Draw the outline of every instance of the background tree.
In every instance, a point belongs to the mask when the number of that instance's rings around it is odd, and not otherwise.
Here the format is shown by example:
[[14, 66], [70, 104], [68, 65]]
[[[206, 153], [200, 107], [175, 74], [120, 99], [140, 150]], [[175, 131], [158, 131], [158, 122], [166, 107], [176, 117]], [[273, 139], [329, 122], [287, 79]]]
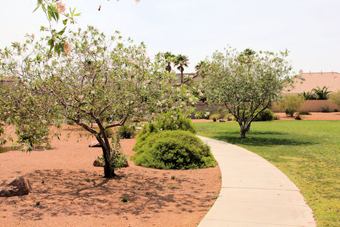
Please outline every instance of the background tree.
[[164, 57], [166, 61], [167, 65], [166, 64], [166, 69], [170, 74], [171, 72], [171, 65], [174, 61], [175, 57], [175, 55], [170, 52], [166, 52], [164, 55]]
[[[132, 44], [131, 40], [124, 41], [117, 31], [117, 36], [107, 37], [92, 26], [85, 31], [71, 32], [66, 41], [71, 45], [70, 51], [59, 56], [51, 56], [49, 52], [50, 47], [46, 43], [46, 38], [34, 43], [33, 36], [26, 41], [24, 47], [20, 46], [9, 48], [1, 52], [0, 59], [1, 63], [0, 76], [16, 76], [26, 83], [29, 88], [39, 92], [29, 94], [33, 100], [39, 101], [38, 97], [49, 97], [53, 99], [50, 103], [50, 109], [54, 109], [58, 114], [82, 127], [93, 135], [101, 145], [105, 161], [104, 174], [107, 178], [113, 177], [115, 173], [110, 161], [112, 148], [106, 133], [106, 129], [124, 125], [128, 118], [147, 116], [152, 116], [156, 113], [169, 111], [189, 110], [191, 105], [195, 100], [185, 86], [174, 88], [170, 82], [173, 75], [164, 70], [165, 66], [164, 58], [159, 53], [153, 62], [145, 55], [146, 51], [143, 43], [137, 46]], [[99, 128], [93, 128], [89, 126], [91, 122], [95, 122]], [[35, 110], [40, 104], [34, 104]]]
[[205, 61], [200, 61], [195, 67], [195, 77], [199, 77], [204, 78], [206, 76], [207, 66], [207, 62]]
[[244, 138], [250, 127], [251, 123], [256, 117], [260, 113], [278, 99], [283, 88], [292, 81], [289, 73], [291, 68], [285, 59], [289, 52], [281, 52], [276, 54], [271, 52], [263, 52], [261, 51], [257, 53], [248, 49], [240, 53], [229, 48], [225, 55], [220, 52], [215, 52], [212, 57], [212, 60], [207, 59], [208, 66], [207, 69], [207, 75], [203, 82], [207, 101], [211, 104], [215, 104], [224, 105], [227, 109], [236, 119], [240, 127], [240, 137]]
[[337, 90], [337, 92], [334, 92], [330, 94], [329, 99], [330, 101], [339, 107], [340, 107], [340, 90]]
[[277, 102], [277, 105], [280, 110], [285, 111], [286, 115], [292, 117], [293, 117], [295, 112], [299, 110], [302, 106], [305, 100], [304, 99], [304, 98], [296, 94], [292, 94], [290, 95], [285, 95], [282, 99]]
[[317, 88], [312, 89], [312, 93], [313, 91], [315, 95], [317, 100], [327, 100], [329, 97], [329, 93], [331, 92], [329, 92], [327, 87], [325, 86], [322, 88], [321, 89], [318, 85]]
[[189, 61], [188, 57], [184, 55], [179, 54], [179, 55], [176, 56], [174, 63], [175, 66], [177, 66], [177, 69], [180, 70], [181, 74], [181, 79], [180, 84], [183, 84], [184, 80], [184, 76], [183, 71], [184, 73], [184, 67], [188, 67]]
[[315, 100], [317, 99], [316, 94], [312, 91], [307, 91], [309, 92], [304, 92], [300, 94], [298, 94], [306, 100]]

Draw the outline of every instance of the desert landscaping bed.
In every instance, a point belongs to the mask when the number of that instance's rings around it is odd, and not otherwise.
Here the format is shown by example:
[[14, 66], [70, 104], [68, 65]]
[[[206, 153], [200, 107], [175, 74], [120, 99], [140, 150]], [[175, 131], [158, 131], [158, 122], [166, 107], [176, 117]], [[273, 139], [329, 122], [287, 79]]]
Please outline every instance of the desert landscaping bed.
[[[118, 177], [110, 180], [103, 178], [103, 169], [92, 165], [93, 161], [102, 153], [101, 148], [89, 148], [88, 144], [94, 139], [83, 137], [79, 142], [78, 132], [65, 128], [63, 134], [71, 132], [70, 138], [66, 141], [64, 136], [59, 140], [53, 139], [51, 150], [34, 151], [30, 153], [26, 153], [16, 150], [0, 153], [0, 184], [14, 177], [23, 176], [29, 180], [33, 191], [28, 195], [16, 197], [0, 197], [0, 226], [151, 226], [196, 226], [210, 209], [219, 194], [221, 183], [221, 178], [219, 167], [195, 170], [157, 170], [136, 166], [129, 160], [129, 167], [117, 171]], [[125, 154], [130, 155], [134, 154], [132, 148], [136, 141], [135, 139], [125, 139], [120, 142]], [[128, 202], [121, 201], [124, 195]]]

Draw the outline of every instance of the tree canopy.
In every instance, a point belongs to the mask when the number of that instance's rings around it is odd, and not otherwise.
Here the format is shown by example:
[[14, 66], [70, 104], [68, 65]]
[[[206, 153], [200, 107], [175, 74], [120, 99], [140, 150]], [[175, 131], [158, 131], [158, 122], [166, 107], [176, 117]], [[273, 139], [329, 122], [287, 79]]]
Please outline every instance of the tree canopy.
[[[95, 136], [102, 147], [105, 160], [105, 177], [113, 177], [114, 171], [109, 164], [111, 148], [105, 130], [109, 128], [123, 125], [127, 119], [144, 116], [151, 117], [155, 114], [168, 111], [182, 111], [189, 110], [196, 99], [185, 87], [174, 88], [172, 84], [175, 80], [175, 76], [166, 71], [164, 57], [159, 54], [153, 60], [146, 56], [146, 48], [144, 44], [134, 45], [131, 39], [125, 40], [120, 36], [119, 31], [115, 36], [107, 37], [90, 25], [86, 31], [71, 32], [65, 41], [70, 45], [70, 50], [58, 56], [50, 53], [50, 48], [46, 43], [47, 38], [34, 42], [34, 36], [29, 36], [26, 42], [22, 45], [15, 43], [10, 47], [0, 51], [0, 76], [4, 78], [14, 77], [19, 82], [26, 86], [22, 87], [18, 82], [15, 87], [20, 87], [25, 100], [32, 100], [32, 108], [28, 111], [39, 116], [39, 108], [43, 107], [47, 111], [46, 115], [52, 114], [55, 120], [63, 118], [74, 122]], [[8, 117], [17, 118], [17, 114], [14, 110], [16, 105], [21, 105], [23, 99], [9, 106], [10, 110], [6, 111]], [[89, 125], [92, 121], [98, 125], [98, 129], [93, 129]], [[37, 118], [48, 123], [43, 114]], [[35, 128], [40, 128], [39, 124], [35, 124]]]
[[211, 59], [206, 59], [206, 76], [203, 82], [208, 102], [225, 106], [228, 110], [236, 119], [240, 126], [240, 137], [244, 138], [250, 127], [251, 123], [259, 113], [268, 107], [279, 98], [283, 88], [291, 82], [291, 77], [290, 72], [291, 68], [285, 59], [288, 55], [288, 51], [277, 53], [262, 51], [256, 52], [247, 48], [244, 52], [239, 52], [234, 49], [228, 48], [224, 54], [217, 51], [213, 54]]

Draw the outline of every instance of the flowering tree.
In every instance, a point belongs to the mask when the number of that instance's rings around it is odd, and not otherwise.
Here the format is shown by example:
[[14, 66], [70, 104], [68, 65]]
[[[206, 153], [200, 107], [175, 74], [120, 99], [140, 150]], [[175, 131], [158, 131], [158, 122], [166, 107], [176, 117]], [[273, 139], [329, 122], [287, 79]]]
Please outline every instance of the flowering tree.
[[[68, 24], [75, 24], [76, 22], [75, 17], [82, 15], [75, 12], [76, 9], [69, 8], [69, 12], [67, 12], [65, 3], [63, 4], [62, 0], [37, 0], [37, 6], [33, 12], [34, 12], [40, 8], [42, 9], [49, 23], [49, 27], [41, 26], [41, 31], [48, 31], [52, 34], [47, 40], [50, 47], [50, 50], [54, 49], [55, 53], [59, 54], [65, 51], [70, 48], [65, 40], [67, 36], [63, 35]], [[63, 18], [62, 22], [65, 27], [58, 32], [52, 25], [52, 21], [58, 23], [61, 17]], [[141, 0], [133, 0], [138, 4]], [[99, 12], [101, 8], [99, 5]]]
[[[57, 126], [58, 126], [53, 118], [58, 116], [52, 114], [54, 111], [50, 105], [52, 100], [50, 96], [44, 95], [39, 95], [40, 92], [28, 86], [28, 83], [16, 76], [17, 77], [5, 77], [0, 83], [0, 112], [1, 116], [0, 120], [15, 126], [15, 132], [17, 136], [17, 140], [13, 142], [13, 146], [18, 145], [21, 150], [26, 151], [30, 151], [35, 147], [39, 147], [45, 144], [45, 148], [50, 148], [50, 132], [49, 128], [53, 122]], [[5, 67], [4, 62], [2, 62], [2, 67]], [[6, 142], [3, 137], [2, 143]], [[14, 140], [10, 136], [9, 139]], [[17, 73], [14, 70], [13, 73]]]
[[[173, 111], [183, 111], [192, 109], [188, 103], [193, 104], [196, 100], [185, 87], [174, 88], [171, 83], [175, 78], [173, 74], [169, 74], [165, 69], [164, 57], [160, 54], [156, 55], [154, 61], [150, 60], [146, 55], [145, 45], [143, 43], [139, 46], [133, 45], [131, 40], [123, 40], [118, 31], [116, 36], [107, 37], [91, 26], [85, 31], [70, 32], [70, 36], [65, 40], [70, 46], [69, 50], [64, 52], [61, 56], [51, 55], [45, 39], [35, 42], [32, 35], [23, 46], [8, 48], [1, 52], [1, 63], [0, 76], [14, 76], [25, 82], [30, 89], [37, 91], [29, 94], [35, 101], [39, 101], [38, 97], [49, 97], [53, 99], [48, 106], [55, 111], [54, 115], [60, 115], [82, 127], [93, 135], [101, 145], [105, 162], [104, 175], [109, 178], [115, 175], [114, 170], [110, 164], [110, 157], [112, 149], [105, 130], [114, 127], [121, 126], [130, 118], [153, 115], [160, 112]], [[90, 127], [90, 122], [96, 122], [98, 130]]]
[[270, 52], [261, 52], [257, 53], [248, 49], [240, 53], [235, 50], [227, 49], [225, 55], [219, 52], [214, 53], [211, 61], [207, 59], [206, 70], [206, 76], [203, 82], [207, 98], [209, 103], [224, 105], [228, 110], [236, 119], [240, 126], [240, 137], [245, 138], [246, 132], [249, 130], [251, 123], [256, 117], [260, 113], [278, 99], [283, 88], [292, 81], [289, 73], [291, 68], [285, 59], [288, 55], [288, 51], [277, 54]]

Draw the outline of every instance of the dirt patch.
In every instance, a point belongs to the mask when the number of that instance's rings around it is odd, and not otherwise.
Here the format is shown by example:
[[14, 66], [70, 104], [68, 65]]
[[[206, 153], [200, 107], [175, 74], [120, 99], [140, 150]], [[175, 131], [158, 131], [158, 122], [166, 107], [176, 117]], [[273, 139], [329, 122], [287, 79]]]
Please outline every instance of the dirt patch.
[[[130, 160], [128, 168], [117, 170], [118, 178], [108, 180], [103, 178], [103, 169], [92, 165], [95, 158], [101, 155], [101, 148], [89, 148], [88, 145], [93, 138], [88, 139], [84, 137], [79, 141], [78, 133], [67, 129], [63, 132], [71, 133], [67, 142], [64, 137], [60, 140], [54, 139], [52, 143], [53, 149], [28, 153], [15, 150], [0, 154], [0, 184], [6, 180], [18, 176], [23, 176], [29, 179], [33, 190], [29, 195], [25, 196], [6, 198], [0, 198], [0, 226], [151, 226], [196, 226], [210, 209], [218, 195], [221, 187], [221, 175], [218, 167], [196, 170], [184, 170], [174, 171], [150, 169], [136, 166]], [[133, 139], [120, 141], [125, 154], [130, 155], [134, 154], [132, 148], [137, 140]], [[122, 201], [123, 196], [128, 199], [126, 203]]]

